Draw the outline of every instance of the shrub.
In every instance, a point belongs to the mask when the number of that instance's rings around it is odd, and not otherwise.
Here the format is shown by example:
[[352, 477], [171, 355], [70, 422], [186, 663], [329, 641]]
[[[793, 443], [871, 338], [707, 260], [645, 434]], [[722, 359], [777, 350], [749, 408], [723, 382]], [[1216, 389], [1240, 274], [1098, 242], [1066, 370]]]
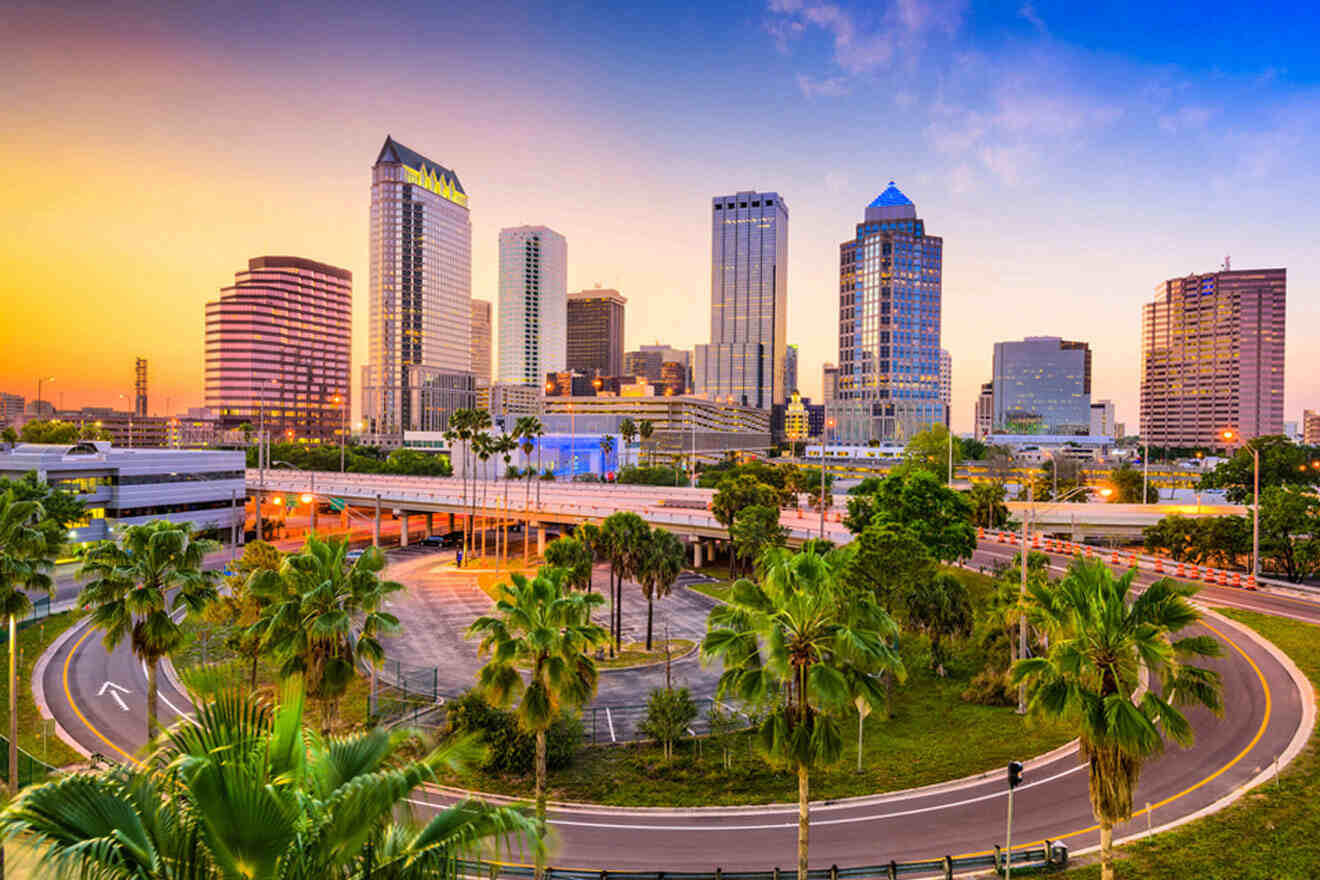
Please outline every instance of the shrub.
[[[534, 770], [535, 736], [520, 729], [513, 712], [493, 707], [477, 692], [467, 691], [448, 707], [447, 733], [476, 733], [488, 749], [480, 769], [487, 772], [526, 775]], [[549, 770], [557, 770], [567, 766], [581, 743], [583, 732], [581, 721], [573, 716], [561, 715], [550, 728], [547, 735], [547, 766]]]
[[691, 722], [699, 715], [688, 688], [672, 689], [653, 689], [648, 700], [647, 714], [638, 728], [640, 732], [663, 745], [666, 760], [672, 759], [672, 744], [686, 733]]

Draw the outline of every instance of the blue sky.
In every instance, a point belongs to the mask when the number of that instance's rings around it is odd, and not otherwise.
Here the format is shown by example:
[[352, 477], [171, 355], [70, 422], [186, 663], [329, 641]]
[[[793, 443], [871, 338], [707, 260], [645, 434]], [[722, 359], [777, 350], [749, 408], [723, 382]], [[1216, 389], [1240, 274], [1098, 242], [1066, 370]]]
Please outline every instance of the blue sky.
[[[0, 219], [17, 234], [0, 251], [0, 296], [24, 303], [34, 277], [59, 288], [51, 302], [146, 296], [154, 308], [120, 340], [69, 338], [58, 309], [29, 305], [25, 360], [58, 372], [70, 346], [93, 347], [126, 375], [69, 378], [68, 393], [107, 403], [128, 384], [133, 352], [153, 356], [176, 401], [201, 402], [201, 307], [253, 254], [291, 252], [353, 268], [356, 280], [355, 364], [366, 355], [368, 167], [386, 133], [458, 171], [472, 199], [475, 297], [496, 298], [498, 228], [543, 222], [568, 236], [570, 290], [601, 281], [629, 297], [627, 343], [697, 344], [709, 331], [709, 197], [746, 188], [780, 191], [790, 207], [789, 340], [802, 346], [802, 390], [818, 394], [820, 364], [837, 356], [837, 247], [891, 178], [916, 202], [930, 232], [945, 237], [944, 341], [954, 357], [954, 426], [965, 431], [996, 340], [1046, 334], [1089, 340], [1095, 353], [1095, 396], [1116, 399], [1120, 416], [1135, 431], [1140, 307], [1161, 279], [1216, 268], [1229, 253], [1236, 267], [1289, 267], [1287, 419], [1320, 405], [1320, 383], [1307, 367], [1320, 324], [1316, 307], [1320, 62], [1317, 8], [1277, 4], [995, 3], [907, 0], [862, 3], [779, 0], [733, 4], [483, 4], [195, 5], [136, 3], [18, 6], [0, 46], [18, 73], [0, 85], [6, 123], [0, 155], [22, 183], [58, 162], [94, 181], [95, 198], [78, 198], [44, 186], [0, 196]], [[81, 260], [53, 256], [71, 232], [88, 243]], [[26, 384], [28, 368], [0, 368], [0, 386]]]

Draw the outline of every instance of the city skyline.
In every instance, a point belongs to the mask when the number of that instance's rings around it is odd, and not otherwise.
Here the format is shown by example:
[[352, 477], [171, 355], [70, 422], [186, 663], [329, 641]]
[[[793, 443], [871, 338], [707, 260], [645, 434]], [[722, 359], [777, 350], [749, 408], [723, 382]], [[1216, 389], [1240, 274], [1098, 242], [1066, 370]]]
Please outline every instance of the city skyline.
[[[299, 22], [291, 53], [266, 53], [274, 32], [228, 16], [221, 32], [243, 38], [239, 56], [206, 39], [216, 21], [198, 10], [140, 4], [106, 12], [53, 8], [39, 22], [18, 20], [3, 40], [20, 73], [6, 88], [12, 135], [2, 148], [17, 181], [2, 210], [13, 236], [0, 251], [0, 288], [12, 315], [0, 388], [32, 399], [38, 375], [57, 377], [42, 396], [59, 404], [111, 404], [133, 389], [133, 357], [146, 356], [153, 366], [152, 407], [180, 409], [203, 401], [203, 307], [217, 286], [252, 253], [296, 253], [369, 276], [362, 201], [370, 156], [386, 131], [455, 167], [478, 194], [473, 215], [473, 295], [496, 298], [498, 229], [535, 219], [575, 240], [569, 287], [601, 283], [630, 292], [629, 350], [658, 337], [683, 348], [704, 341], [709, 252], [703, 210], [709, 193], [772, 184], [795, 208], [787, 336], [801, 345], [803, 396], [817, 398], [820, 363], [837, 359], [833, 310], [820, 304], [837, 270], [837, 232], [890, 177], [901, 181], [948, 240], [942, 344], [958, 363], [953, 392], [953, 427], [966, 432], [994, 341], [1032, 335], [1076, 336], [1084, 324], [1095, 354], [1095, 393], [1116, 400], [1119, 421], [1137, 424], [1140, 340], [1136, 309], [1159, 280], [1212, 270], [1229, 253], [1237, 265], [1287, 266], [1293, 286], [1285, 413], [1290, 420], [1320, 402], [1320, 382], [1303, 365], [1320, 320], [1305, 311], [1320, 264], [1308, 237], [1320, 183], [1306, 158], [1314, 152], [1316, 63], [1305, 49], [1314, 27], [1283, 29], [1267, 11], [1206, 17], [1189, 9], [1161, 9], [1138, 34], [1131, 25], [1094, 27], [1067, 9], [1048, 5], [978, 9], [946, 4], [877, 7], [842, 4], [829, 24], [809, 4], [774, 2], [701, 16], [648, 9], [627, 20], [531, 7], [505, 24], [467, 10], [445, 19], [419, 7], [348, 29], [346, 12], [281, 9], [276, 20]], [[407, 64], [370, 50], [401, 36], [418, 45], [456, 33], [472, 35], [427, 64], [450, 80], [442, 93], [410, 84]], [[633, 47], [667, 45], [666, 54], [621, 52], [593, 76], [556, 57], [572, 32]], [[689, 37], [704, 33], [729, 41], [732, 67], [760, 64], [762, 95], [738, 80], [696, 79], [707, 59]], [[517, 85], [491, 60], [514, 46], [546, 73], [541, 83]], [[708, 121], [734, 98], [758, 149], [725, 139]], [[898, 111], [912, 123], [862, 147], [838, 133], [878, 125]], [[353, 398], [361, 398], [358, 368], [367, 361], [365, 296], [355, 305]], [[67, 314], [96, 314], [133, 314], [132, 330], [99, 338], [100, 322], [68, 322]], [[330, 106], [315, 100], [281, 118], [289, 94], [335, 88]], [[184, 73], [203, 61], [216, 69], [204, 88]], [[397, 88], [398, 101], [379, 109], [371, 99], [384, 87]], [[332, 59], [312, 51], [319, 38], [346, 51]], [[640, 127], [664, 133], [642, 145], [629, 133]], [[586, 119], [600, 128], [592, 143], [576, 136]], [[245, 121], [215, 141], [216, 121]], [[500, 130], [510, 117], [524, 120], [509, 139]], [[50, 187], [50, 174], [82, 185]], [[1115, 320], [1089, 331], [1095, 313]], [[673, 75], [645, 75], [657, 63]]]

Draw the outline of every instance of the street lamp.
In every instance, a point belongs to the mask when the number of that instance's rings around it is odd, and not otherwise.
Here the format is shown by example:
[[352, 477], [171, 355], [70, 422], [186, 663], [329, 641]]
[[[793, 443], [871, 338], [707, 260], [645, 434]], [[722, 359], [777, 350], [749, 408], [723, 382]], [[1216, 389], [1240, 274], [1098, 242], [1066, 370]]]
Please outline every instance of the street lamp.
[[[1028, 554], [1028, 534], [1029, 522], [1036, 514], [1033, 480], [1028, 486], [1028, 509], [1024, 513], [1021, 537], [1020, 566], [1020, 604], [1024, 605], [1027, 588]], [[1082, 491], [1097, 491], [1106, 498], [1113, 492], [1107, 487], [1077, 486], [1060, 496], [1056, 496], [1050, 506], [1060, 504], [1070, 497]], [[1027, 646], [1026, 616], [1023, 608], [1019, 608], [1019, 632], [1018, 659], [1025, 659]], [[1026, 714], [1026, 686], [1025, 681], [1019, 685], [1018, 703], [1017, 714]]]
[[[309, 491], [300, 495], [299, 499], [302, 503], [310, 505], [310, 531], [315, 532], [317, 524], [317, 508], [315, 504], [315, 471], [303, 468], [291, 462], [280, 460], [276, 460], [271, 463], [272, 469], [281, 466], [302, 471], [308, 474], [309, 480]], [[276, 503], [280, 503], [280, 499], [276, 498]]]
[[[1251, 571], [1253, 577], [1259, 577], [1259, 555], [1260, 467], [1259, 450], [1257, 446], [1249, 445], [1253, 460], [1253, 503], [1252, 507], [1253, 531], [1253, 537]], [[1231, 430], [1224, 430], [1221, 435], [1224, 440], [1231, 442], [1235, 440], [1242, 441], [1241, 435]]]
[[825, 494], [826, 488], [825, 465], [825, 457], [826, 447], [829, 435], [829, 429], [833, 427], [835, 421], [827, 418], [825, 422], [825, 429], [822, 433], [821, 442], [821, 467], [820, 508], [820, 538], [824, 540], [825, 520]]
[[340, 395], [336, 395], [332, 398], [332, 402], [338, 405], [341, 411], [341, 446], [340, 467], [341, 473], [345, 473], [345, 455], [346, 433], [346, 402], [344, 397]]
[[52, 377], [39, 377], [37, 381], [37, 403], [35, 415], [39, 418], [41, 417], [41, 410], [40, 405], [42, 401], [41, 390], [43, 383], [55, 381], [55, 377], [51, 376]]

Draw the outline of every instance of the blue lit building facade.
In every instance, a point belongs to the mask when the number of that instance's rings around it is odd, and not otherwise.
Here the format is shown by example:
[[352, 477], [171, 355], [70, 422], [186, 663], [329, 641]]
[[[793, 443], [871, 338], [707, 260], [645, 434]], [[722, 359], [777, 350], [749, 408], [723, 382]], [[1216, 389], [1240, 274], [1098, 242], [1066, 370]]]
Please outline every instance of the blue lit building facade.
[[857, 224], [855, 238], [840, 245], [840, 296], [838, 389], [828, 415], [835, 423], [831, 436], [839, 443], [866, 443], [872, 440], [903, 442], [927, 426], [948, 423], [948, 407], [941, 398], [940, 375], [942, 272], [942, 238], [928, 235], [915, 206], [893, 183], [866, 208], [864, 222]]

